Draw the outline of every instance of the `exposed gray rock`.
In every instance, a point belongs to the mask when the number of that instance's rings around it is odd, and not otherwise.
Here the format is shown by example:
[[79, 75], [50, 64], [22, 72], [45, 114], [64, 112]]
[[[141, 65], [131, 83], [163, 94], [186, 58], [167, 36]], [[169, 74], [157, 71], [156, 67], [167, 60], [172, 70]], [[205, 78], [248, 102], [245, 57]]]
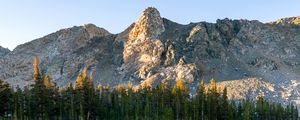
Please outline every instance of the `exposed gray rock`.
[[[136, 87], [145, 86], [155, 86], [163, 81], [168, 80], [182, 79], [187, 82], [191, 82], [194, 80], [195, 66], [191, 64], [187, 64], [179, 62], [179, 64], [175, 65], [174, 51], [172, 45], [166, 46], [162, 42], [159, 37], [165, 30], [164, 24], [159, 12], [154, 8], [150, 7], [143, 11], [142, 15], [134, 25], [134, 26], [129, 33], [129, 37], [125, 44], [123, 55], [124, 55], [124, 63], [121, 68], [121, 75], [124, 76], [123, 79], [136, 80], [141, 80], [141, 84]], [[168, 68], [163, 64], [161, 64], [165, 61], [169, 66]], [[161, 59], [162, 57], [166, 57], [166, 61]], [[167, 51], [166, 56], [162, 54]]]
[[248, 79], [244, 79], [225, 81], [217, 83], [217, 86], [221, 89], [227, 88], [228, 98], [231, 99], [235, 100], [252, 99], [256, 99], [259, 97], [263, 97], [263, 98], [268, 100], [269, 101], [283, 103], [281, 104], [287, 105], [292, 102], [297, 104], [298, 108], [300, 107], [300, 103], [299, 96], [300, 90], [299, 92], [300, 85], [299, 80], [294, 80], [286, 81], [283, 83], [275, 84], [262, 79], [263, 78], [246, 78]]
[[96, 82], [100, 82], [104, 84], [108, 83], [113, 86], [117, 84], [125, 84], [130, 81], [138, 88], [142, 86], [154, 86], [162, 82], [181, 79], [190, 84], [191, 88], [195, 88], [200, 79], [209, 80], [212, 78], [231, 88], [232, 94], [236, 94], [234, 90], [240, 90], [237, 97], [240, 99], [249, 96], [254, 99], [258, 94], [263, 94], [267, 98], [282, 101], [299, 101], [300, 94], [297, 90], [300, 76], [300, 33], [300, 27], [294, 24], [298, 18], [291, 20], [285, 19], [280, 22], [272, 23], [262, 23], [258, 21], [222, 19], [218, 20], [214, 23], [201, 22], [182, 25], [161, 17], [159, 12], [153, 7], [146, 9], [138, 20], [121, 33], [117, 34], [112, 34], [103, 29], [91, 24], [64, 29], [24, 44], [19, 46], [8, 54], [4, 55], [0, 61], [0, 79], [4, 79], [13, 85], [18, 85], [23, 86], [32, 81], [32, 63], [34, 55], [38, 55], [41, 61], [40, 66], [44, 74], [49, 74], [60, 85], [64, 85], [75, 80], [78, 73], [84, 66], [88, 66], [88, 71], [93, 73], [94, 78]]
[[[30, 42], [20, 45], [13, 51], [9, 54], [4, 57], [0, 62], [1, 69], [0, 70], [0, 78], [4, 79], [13, 84], [14, 85], [18, 85], [23, 86], [30, 83], [32, 79], [32, 61], [34, 56], [37, 55], [41, 60], [40, 67], [44, 74], [49, 74], [59, 85], [63, 85], [74, 80], [78, 73], [82, 68], [82, 67], [87, 66], [90, 71], [94, 71], [100, 73], [95, 76], [96, 78], [103, 81], [112, 79], [111, 76], [115, 76], [114, 73], [115, 64], [121, 64], [122, 54], [123, 49], [121, 44], [114, 41], [115, 36], [111, 34], [107, 31], [92, 24], [88, 24], [83, 26], [75, 26], [71, 28], [63, 29], [56, 32]], [[105, 72], [99, 72], [104, 70], [106, 68]], [[98, 75], [103, 74], [105, 75]]]
[[10, 50], [6, 48], [4, 48], [0, 46], [0, 59], [4, 56], [10, 52]]

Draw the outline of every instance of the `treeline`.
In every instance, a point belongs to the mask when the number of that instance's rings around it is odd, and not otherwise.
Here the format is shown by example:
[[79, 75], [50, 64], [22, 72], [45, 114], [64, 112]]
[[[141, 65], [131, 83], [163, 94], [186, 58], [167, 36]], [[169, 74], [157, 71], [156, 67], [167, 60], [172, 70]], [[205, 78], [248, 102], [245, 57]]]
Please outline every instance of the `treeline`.
[[70, 84], [61, 88], [57, 87], [49, 75], [42, 75], [39, 70], [37, 56], [34, 61], [34, 73], [33, 77], [34, 81], [33, 85], [27, 86], [22, 91], [19, 87], [14, 90], [6, 83], [0, 80], [0, 119], [29, 120], [33, 119], [44, 120], [57, 120], [109, 120], [113, 119], [122, 120], [126, 119], [131, 120], [143, 120], [147, 119], [164, 120], [172, 120], [176, 119], [183, 120], [268, 120], [294, 120], [298, 119], [298, 111], [296, 106], [292, 104], [284, 106], [279, 103], [268, 102], [262, 98], [255, 100], [230, 101], [227, 97], [227, 88], [221, 91], [217, 86], [213, 79], [210, 84], [206, 89], [203, 81], [199, 83], [196, 95], [191, 96], [187, 85], [181, 80], [176, 80], [176, 84], [163, 83], [154, 88], [144, 87], [138, 90], [133, 90], [132, 84], [122, 85], [112, 88], [108, 85], [94, 85], [92, 75], [88, 75], [86, 67], [78, 76], [75, 85]]

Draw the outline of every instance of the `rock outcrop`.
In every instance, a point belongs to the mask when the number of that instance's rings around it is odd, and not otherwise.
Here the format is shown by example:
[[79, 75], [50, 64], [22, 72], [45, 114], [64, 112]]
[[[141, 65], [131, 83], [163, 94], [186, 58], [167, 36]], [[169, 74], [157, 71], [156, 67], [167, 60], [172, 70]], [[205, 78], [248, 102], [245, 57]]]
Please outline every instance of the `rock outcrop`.
[[[126, 84], [130, 81], [138, 88], [145, 86], [154, 86], [162, 82], [170, 81], [173, 82], [179, 78], [190, 84], [192, 93], [200, 80], [203, 79], [207, 81], [213, 78], [221, 83], [221, 85], [228, 87], [232, 94], [237, 94], [236, 99], [246, 98], [248, 96], [254, 98], [258, 95], [263, 95], [267, 98], [284, 102], [287, 101], [299, 101], [300, 94], [297, 90], [300, 76], [300, 40], [300, 27], [298, 24], [298, 18], [293, 18], [283, 19], [278, 22], [268, 23], [263, 23], [258, 21], [222, 19], [218, 20], [214, 23], [201, 22], [184, 25], [176, 23], [161, 17], [159, 12], [155, 8], [151, 7], [146, 9], [138, 20], [121, 33], [117, 34], [112, 34], [102, 28], [97, 27], [91, 24], [64, 29], [24, 44], [19, 46], [12, 51], [0, 58], [0, 79], [4, 79], [15, 86], [18, 85], [23, 86], [32, 81], [32, 61], [35, 54], [41, 59], [40, 68], [44, 74], [49, 74], [60, 86], [74, 81], [79, 71], [86, 65], [89, 72], [92, 72], [96, 83], [100, 82], [104, 84], [108, 83], [113, 86], [119, 84]], [[238, 94], [233, 91], [239, 90]]]
[[298, 108], [300, 107], [299, 92], [300, 84], [299, 80], [294, 80], [286, 81], [282, 83], [278, 84], [272, 83], [261, 78], [246, 78], [248, 79], [233, 80], [220, 82], [216, 84], [222, 89], [227, 88], [228, 98], [234, 100], [252, 99], [256, 99], [259, 97], [263, 97], [263, 98], [273, 102], [277, 102], [286, 105], [292, 102], [297, 104]]
[[4, 48], [0, 46], [0, 59], [4, 56], [10, 52], [10, 50], [6, 48]]
[[[165, 30], [164, 24], [159, 12], [154, 8], [151, 7], [144, 10], [140, 18], [135, 22], [134, 26], [129, 33], [129, 37], [126, 41], [123, 54], [124, 58], [124, 63], [122, 67], [121, 66], [123, 76], [130, 75], [128, 80], [141, 80], [141, 86], [155, 86], [161, 82], [166, 80], [170, 80], [181, 79], [185, 80], [188, 82], [193, 82], [194, 78], [195, 67], [192, 65], [181, 63], [177, 65], [173, 64], [173, 66], [165, 67], [162, 60], [163, 54], [166, 50], [166, 48], [162, 42], [159, 37]], [[172, 60], [172, 55], [169, 54], [174, 54], [172, 48], [168, 48], [168, 55]]]
[[124, 74], [130, 74], [136, 77], [136, 78], [140, 78], [144, 79], [148, 76], [150, 76], [152, 70], [160, 65], [161, 55], [164, 50], [164, 47], [162, 43], [158, 38], [158, 37], [164, 30], [163, 22], [158, 11], [156, 9], [152, 8], [147, 8], [149, 9], [144, 10], [141, 17], [140, 17], [131, 30], [129, 34], [129, 39], [126, 41], [124, 51], [123, 53], [124, 57], [124, 64], [121, 69], [124, 69]]
[[295, 25], [300, 25], [300, 16], [296, 17], [291, 17], [278, 19], [278, 20], [274, 22], [270, 22], [273, 24], [282, 24], [286, 25], [290, 24]]

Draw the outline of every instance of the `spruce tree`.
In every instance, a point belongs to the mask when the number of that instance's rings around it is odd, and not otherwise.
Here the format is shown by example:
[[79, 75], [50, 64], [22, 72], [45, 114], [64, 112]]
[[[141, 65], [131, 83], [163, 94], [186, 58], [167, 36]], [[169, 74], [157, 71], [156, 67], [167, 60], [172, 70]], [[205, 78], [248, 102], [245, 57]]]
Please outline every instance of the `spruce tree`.
[[228, 118], [229, 114], [229, 104], [227, 94], [227, 88], [226, 86], [223, 90], [221, 101], [221, 108], [220, 106], [221, 110], [222, 114], [221, 113], [221, 118], [220, 119], [226, 120], [230, 119]]
[[176, 82], [172, 91], [175, 99], [174, 103], [176, 115], [176, 119], [183, 119], [184, 114], [185, 110], [184, 108], [185, 98], [189, 97], [188, 96], [188, 89], [187, 89], [185, 84], [183, 80], [179, 79], [180, 80], [176, 80]]
[[24, 99], [23, 95], [24, 96], [22, 91], [20, 87], [18, 85], [16, 89], [16, 90], [13, 95], [14, 109], [14, 119], [16, 119], [23, 120], [24, 118]]
[[92, 74], [90, 74], [89, 78], [87, 75], [87, 67], [84, 67], [82, 71], [77, 77], [75, 85], [76, 94], [78, 98], [77, 102], [78, 102], [80, 106], [79, 105], [78, 111], [80, 115], [80, 119], [92, 119], [93, 114], [95, 114], [95, 106], [93, 105], [95, 102], [95, 92], [93, 80]]
[[45, 119], [45, 110], [47, 97], [45, 93], [46, 93], [46, 86], [44, 84], [43, 78], [41, 72], [39, 70], [39, 60], [37, 56], [34, 57], [34, 61], [33, 68], [34, 68], [33, 75], [34, 84], [31, 85], [32, 89], [30, 90], [32, 97], [31, 110], [35, 111], [36, 112], [36, 116], [31, 116], [35, 119]]
[[204, 100], [206, 100], [205, 85], [203, 80], [202, 79], [198, 86], [196, 98], [196, 104], [197, 108], [196, 111], [197, 109], [196, 115], [200, 117], [196, 117], [196, 119], [202, 119], [202, 120], [204, 119], [205, 105], [206, 101]]
[[211, 119], [217, 119], [219, 114], [221, 114], [218, 111], [219, 101], [219, 97], [218, 88], [215, 80], [213, 78], [210, 82], [209, 88], [208, 91], [209, 92], [208, 95], [207, 99], [208, 103], [207, 110], [208, 108], [208, 118]]
[[11, 98], [12, 94], [11, 91], [12, 91], [8, 83], [3, 81], [3, 80], [0, 79], [0, 118], [3, 117], [8, 117], [8, 114], [11, 114], [11, 108], [10, 110], [11, 104]]

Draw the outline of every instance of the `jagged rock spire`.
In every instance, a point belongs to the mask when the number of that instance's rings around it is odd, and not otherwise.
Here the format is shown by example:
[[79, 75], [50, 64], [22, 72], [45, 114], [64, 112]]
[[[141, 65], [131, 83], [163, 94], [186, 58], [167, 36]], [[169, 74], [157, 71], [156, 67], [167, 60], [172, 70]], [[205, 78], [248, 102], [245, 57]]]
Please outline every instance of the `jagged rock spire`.
[[126, 44], [124, 48], [123, 56], [124, 60], [124, 64], [123, 66], [125, 75], [126, 74], [135, 74], [136, 77], [144, 79], [151, 75], [152, 73], [152, 69], [160, 65], [161, 61], [161, 55], [164, 50], [164, 47], [162, 43], [159, 39], [158, 37], [163, 31], [164, 33], [165, 28], [163, 24], [163, 21], [158, 10], [152, 7], [148, 7], [150, 8], [145, 9], [142, 14], [140, 18], [135, 23], [134, 27], [131, 30], [129, 34], [129, 38], [126, 42]]
[[129, 35], [129, 39], [133, 40], [134, 39], [144, 39], [148, 38], [152, 39], [157, 38], [163, 31], [164, 33], [165, 27], [164, 29], [163, 21], [158, 10], [156, 8], [152, 7], [148, 7], [148, 8], [144, 10], [140, 18], [135, 23], [134, 27], [131, 31]]

